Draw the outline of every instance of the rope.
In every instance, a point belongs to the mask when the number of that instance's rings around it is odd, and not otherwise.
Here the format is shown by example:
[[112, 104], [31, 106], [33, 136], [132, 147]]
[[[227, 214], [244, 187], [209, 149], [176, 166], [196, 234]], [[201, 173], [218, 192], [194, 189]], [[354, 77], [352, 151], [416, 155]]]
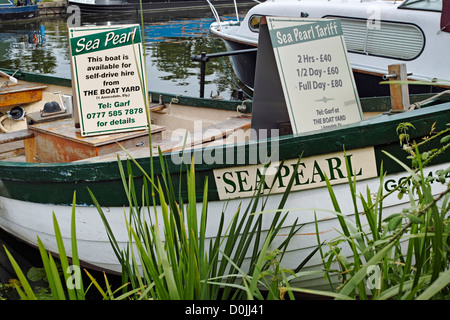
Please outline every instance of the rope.
[[445, 90], [433, 96], [422, 101], [411, 104], [407, 111], [421, 108], [421, 106], [436, 99], [445, 94], [446, 94], [450, 93], [450, 90]]

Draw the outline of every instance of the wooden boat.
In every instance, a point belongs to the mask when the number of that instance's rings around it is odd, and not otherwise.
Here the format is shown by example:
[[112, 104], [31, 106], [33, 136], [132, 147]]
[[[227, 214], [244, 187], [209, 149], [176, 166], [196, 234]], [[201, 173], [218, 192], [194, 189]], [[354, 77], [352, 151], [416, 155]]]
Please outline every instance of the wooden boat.
[[[258, 47], [259, 22], [262, 16], [299, 17], [310, 18], [336, 18], [340, 19], [345, 37], [349, 57], [360, 97], [382, 96], [389, 95], [388, 88], [377, 85], [387, 73], [387, 65], [405, 62], [412, 80], [436, 82], [442, 84], [432, 89], [436, 91], [449, 89], [449, 77], [446, 71], [450, 68], [448, 60], [440, 53], [448, 51], [450, 42], [449, 24], [450, 9], [447, 1], [361, 1], [335, 0], [329, 1], [305, 0], [301, 1], [275, 0], [259, 4], [251, 9], [242, 21], [216, 21], [210, 27], [211, 33], [223, 41], [230, 52]], [[231, 56], [234, 71], [238, 78], [249, 88], [253, 88], [256, 62], [256, 51]], [[410, 85], [410, 93], [422, 93], [431, 87], [416, 86]]]
[[[442, 130], [450, 121], [450, 100], [442, 96], [419, 109], [395, 113], [385, 113], [391, 109], [390, 97], [362, 98], [361, 103], [366, 119], [356, 123], [297, 135], [289, 135], [256, 141], [250, 140], [252, 104], [248, 102], [210, 100], [162, 94], [151, 92], [151, 109], [153, 150], [148, 145], [147, 131], [88, 137], [81, 137], [76, 131], [72, 115], [63, 113], [55, 114], [50, 122], [38, 112], [27, 113], [28, 125], [26, 129], [0, 134], [1, 146], [16, 141], [24, 141], [25, 154], [0, 161], [0, 227], [20, 239], [32, 245], [37, 245], [37, 234], [50, 252], [57, 252], [52, 215], [56, 215], [64, 240], [70, 249], [70, 225], [73, 195], [76, 190], [76, 219], [79, 256], [83, 264], [110, 272], [122, 272], [114, 254], [102, 221], [87, 190], [91, 190], [102, 207], [118, 242], [125, 246], [128, 240], [124, 217], [128, 203], [118, 169], [117, 154], [124, 161], [129, 157], [115, 142], [122, 143], [143, 168], [149, 168], [152, 154], [155, 174], [159, 174], [161, 169], [156, 147], [160, 148], [172, 174], [176, 189], [180, 188], [182, 198], [186, 201], [185, 176], [189, 161], [195, 156], [198, 190], [202, 190], [205, 176], [209, 179], [208, 199], [209, 225], [215, 226], [225, 204], [229, 213], [225, 223], [229, 223], [238, 206], [249, 202], [268, 150], [276, 146], [280, 161], [284, 161], [281, 174], [272, 178], [276, 186], [268, 196], [267, 210], [276, 209], [297, 160], [302, 154], [301, 167], [298, 171], [285, 208], [300, 209], [291, 211], [286, 222], [286, 229], [298, 218], [301, 226], [282, 262], [285, 268], [295, 268], [317, 246], [314, 221], [314, 213], [318, 216], [322, 241], [337, 237], [336, 225], [337, 221], [325, 186], [324, 173], [329, 177], [344, 212], [349, 214], [354, 211], [346, 182], [347, 173], [344, 167], [344, 147], [357, 181], [358, 192], [365, 193], [367, 187], [374, 192], [380, 187], [380, 168], [382, 163], [387, 175], [381, 188], [386, 192], [395, 186], [408, 174], [381, 151], [385, 151], [405, 161], [406, 155], [400, 146], [396, 130], [400, 123], [409, 122], [416, 128], [409, 133], [412, 140], [428, 135], [433, 124], [436, 131]], [[19, 85], [46, 85], [42, 101], [36, 102], [41, 108], [49, 96], [52, 101], [54, 89], [70, 93], [71, 80], [22, 72], [18, 72]], [[399, 212], [407, 200], [400, 200], [395, 196], [384, 201], [385, 214]], [[426, 174], [448, 168], [449, 156], [444, 154], [426, 169]], [[319, 288], [326, 287], [322, 276], [312, 276], [301, 280], [301, 286]], [[321, 268], [320, 256], [315, 255], [303, 270], [316, 270]], [[183, 151], [185, 132], [175, 132], [182, 127], [194, 132]], [[263, 220], [266, 228], [270, 225], [273, 213], [264, 213]], [[142, 176], [137, 168], [134, 172], [137, 190]], [[429, 95], [411, 96], [411, 102], [421, 101]], [[214, 227], [206, 231], [206, 237], [215, 237]], [[433, 186], [435, 194], [444, 187], [436, 182]], [[274, 246], [285, 239], [281, 231]], [[202, 205], [201, 193], [197, 193], [198, 207]], [[203, 120], [201, 129], [195, 127], [198, 120]]]
[[0, 21], [4, 22], [9, 21], [17, 21], [34, 19], [38, 19], [38, 5], [32, 4], [30, 0], [21, 1], [17, 1], [16, 5], [15, 2], [11, 0], [0, 0]]

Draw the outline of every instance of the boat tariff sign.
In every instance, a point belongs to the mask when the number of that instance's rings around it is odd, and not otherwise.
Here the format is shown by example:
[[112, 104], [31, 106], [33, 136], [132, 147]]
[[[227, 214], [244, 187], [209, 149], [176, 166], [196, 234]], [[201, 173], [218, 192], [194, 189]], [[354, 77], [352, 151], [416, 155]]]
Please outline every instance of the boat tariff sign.
[[299, 160], [295, 159], [285, 161], [271, 164], [267, 169], [264, 165], [255, 165], [227, 168], [214, 170], [214, 175], [219, 197], [222, 200], [227, 199], [251, 197], [255, 194], [262, 182], [264, 174], [264, 186], [260, 189], [264, 194], [269, 193], [273, 194], [285, 192], [291, 178], [294, 174], [294, 180], [291, 191], [298, 191], [326, 186], [325, 175], [332, 185], [348, 182], [348, 173], [346, 167], [345, 155], [347, 158], [351, 175], [358, 180], [362, 180], [377, 177], [377, 170], [374, 149], [372, 146], [367, 148], [357, 149], [346, 152], [346, 154], [339, 152], [316, 156], [302, 158], [295, 172], [295, 168]]
[[362, 120], [362, 113], [351, 67], [349, 63], [340, 20], [324, 19], [284, 18], [270, 17], [267, 20], [270, 37], [292, 126], [294, 133], [305, 132], [330, 127], [335, 127]]
[[145, 105], [147, 86], [145, 77], [141, 34], [139, 25], [123, 25], [125, 26], [69, 28], [69, 33], [73, 80], [76, 92], [75, 97], [78, 108], [81, 135], [86, 136], [136, 130], [148, 129]]

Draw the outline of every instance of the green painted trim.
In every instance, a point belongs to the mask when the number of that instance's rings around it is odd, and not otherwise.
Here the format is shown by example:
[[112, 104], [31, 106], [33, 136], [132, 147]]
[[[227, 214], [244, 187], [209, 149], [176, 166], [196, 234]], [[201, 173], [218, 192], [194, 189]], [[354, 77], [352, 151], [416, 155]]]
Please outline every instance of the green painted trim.
[[[244, 102], [243, 101], [223, 100], [219, 100], [179, 95], [154, 91], [148, 91], [152, 96], [152, 102], [157, 103], [159, 102], [159, 96], [162, 96], [162, 103], [176, 103], [171, 100], [177, 99], [179, 104], [192, 106], [196, 107], [217, 109], [222, 110], [236, 111], [238, 107], [244, 104], [246, 110], [240, 113], [249, 114], [252, 112], [252, 102], [248, 100]], [[45, 84], [62, 85], [60, 86], [71, 87], [72, 85], [72, 80], [70, 79], [58, 77], [51, 75], [36, 74], [22, 71], [19, 70], [14, 77], [20, 80]], [[15, 70], [0, 68], [0, 70], [10, 75], [14, 74]]]
[[[141, 43], [141, 34], [139, 25], [118, 29], [113, 27], [107, 31], [98, 30], [95, 28], [91, 29], [98, 31], [97, 33], [76, 37], [70, 39], [72, 56], [76, 56], [88, 53], [92, 53], [109, 49]], [[122, 40], [118, 41], [115, 41], [117, 35]], [[113, 39], [109, 36], [113, 33]], [[85, 43], [92, 43], [89, 46]]]
[[[179, 95], [154, 91], [149, 91], [152, 96], [152, 103], [159, 103], [159, 97], [161, 94], [163, 103], [170, 103], [174, 99], [178, 99], [178, 104], [188, 105], [197, 107], [236, 111], [237, 107], [244, 104], [247, 109], [241, 113], [251, 114], [252, 110], [252, 101], [248, 100], [244, 101], [220, 100]], [[71, 87], [72, 83], [71, 79], [64, 78], [48, 75], [37, 74], [21, 71], [19, 70], [15, 75], [16, 78], [20, 80], [40, 83], [45, 84], [61, 85], [62, 86]], [[364, 112], [383, 112], [391, 110], [391, 101], [389, 96], [383, 97], [360, 98], [361, 107]], [[411, 95], [410, 98], [411, 103], [423, 100], [436, 94], [423, 94]], [[9, 69], [0, 68], [0, 70], [10, 75], [11, 75], [15, 72]], [[450, 101], [450, 95], [440, 97], [440, 101]]]
[[[0, 190], [0, 196], [39, 203], [55, 203], [71, 205], [74, 190], [77, 190], [77, 204], [90, 206], [92, 202], [87, 191], [88, 186], [94, 193], [102, 206], [121, 206], [127, 203], [124, 192], [117, 161], [96, 164], [71, 163], [51, 164], [39, 164], [8, 162], [0, 162], [0, 176], [4, 186]], [[268, 140], [269, 144], [276, 140], [279, 145], [280, 159], [293, 159], [302, 154], [306, 157], [345, 150], [374, 146], [378, 167], [382, 160], [384, 169], [392, 173], [400, 171], [397, 165], [383, 155], [381, 151], [385, 150], [401, 159], [405, 159], [405, 153], [401, 150], [396, 132], [397, 125], [402, 122], [411, 122], [416, 129], [410, 131], [411, 139], [418, 139], [429, 134], [430, 129], [435, 122], [437, 131], [444, 129], [450, 121], [450, 102], [399, 114], [378, 116], [353, 124], [343, 126], [338, 130], [331, 129]], [[162, 94], [163, 103], [170, 103], [171, 99], [177, 98], [180, 104], [229, 110], [235, 110], [241, 102], [221, 101]], [[232, 165], [212, 164], [214, 165], [198, 164], [196, 168], [197, 194], [201, 198], [204, 179], [208, 178], [210, 194], [209, 200], [218, 200], [217, 192], [212, 169], [231, 167]], [[176, 173], [172, 178], [175, 185], [174, 190], [181, 190], [181, 199], [187, 199], [185, 175], [188, 165], [176, 165], [170, 160], [173, 155], [181, 155], [181, 152], [164, 154], [163, 161], [168, 164], [168, 171]], [[248, 163], [248, 155], [263, 146], [263, 142], [251, 142], [242, 145], [222, 147], [213, 150], [218, 154], [223, 156], [232, 150], [235, 157], [244, 153]], [[56, 77], [19, 72], [15, 76], [22, 80], [51, 84], [70, 85], [72, 81]], [[374, 111], [380, 111], [376, 102], [387, 103], [388, 98], [361, 99], [362, 105], [366, 104]], [[137, 167], [132, 165], [133, 173], [136, 177], [136, 189], [140, 188], [142, 179]], [[141, 167], [150, 170], [150, 158], [139, 160]], [[159, 159], [154, 158], [154, 172], [158, 176], [161, 172]], [[443, 155], [436, 160], [441, 163], [450, 162], [449, 155]], [[194, 151], [200, 155], [211, 152], [211, 147]], [[159, 93], [152, 93], [152, 102], [159, 102]], [[444, 95], [444, 101], [450, 101]], [[420, 98], [429, 97], [422, 94]], [[5, 71], [11, 75], [12, 71]], [[192, 158], [189, 152], [188, 159]], [[245, 165], [246, 162], [237, 164]]]
[[[77, 190], [77, 200], [79, 205], [92, 205], [87, 190], [88, 186], [94, 193], [102, 206], [121, 206], [127, 203], [124, 192], [117, 161], [96, 164], [88, 163], [34, 164], [26, 163], [0, 162], [0, 174], [3, 184], [0, 195], [21, 200], [43, 203], [71, 204], [73, 192]], [[436, 122], [436, 131], [442, 130], [450, 121], [450, 102], [441, 105], [400, 114], [379, 116], [350, 125], [343, 126], [341, 130], [329, 130], [295, 136], [288, 136], [266, 140], [269, 144], [278, 141], [280, 159], [296, 159], [301, 154], [306, 157], [322, 154], [371, 146], [375, 146], [376, 161], [379, 168], [382, 160], [384, 169], [390, 173], [399, 172], [400, 168], [394, 162], [383, 155], [381, 151], [386, 150], [406, 162], [406, 155], [399, 145], [396, 129], [400, 122], [411, 122], [416, 129], [410, 132], [411, 138], [416, 139], [428, 135], [432, 125]], [[196, 165], [197, 196], [201, 198], [204, 179], [209, 178], [209, 200], [219, 200], [212, 169], [232, 167], [234, 165], [218, 164], [209, 165], [203, 163]], [[181, 190], [180, 198], [187, 200], [185, 174], [190, 165], [176, 165], [171, 160], [171, 156], [180, 156], [181, 152], [163, 154], [163, 160], [167, 165], [167, 171], [175, 173], [171, 178], [175, 185], [173, 190]], [[224, 156], [232, 150], [235, 157], [242, 154], [248, 155], [262, 147], [264, 142], [251, 142], [239, 145], [215, 148], [216, 155]], [[132, 165], [137, 190], [141, 190], [142, 178], [139, 169]], [[161, 175], [161, 168], [159, 158], [153, 158], [155, 175]], [[150, 158], [138, 160], [141, 167], [150, 170]], [[450, 162], [450, 156], [445, 154], [437, 158], [437, 163]], [[212, 148], [204, 148], [194, 152], [200, 156], [210, 153]], [[187, 158], [191, 159], [192, 153], [187, 153]], [[246, 163], [238, 163], [239, 167]]]
[[20, 80], [45, 84], [52, 85], [59, 85], [69, 87], [71, 87], [72, 83], [71, 79], [63, 78], [49, 75], [45, 75], [26, 72], [19, 70], [18, 71], [9, 69], [0, 68], [0, 70], [10, 75], [12, 75], [15, 73], [14, 77]]

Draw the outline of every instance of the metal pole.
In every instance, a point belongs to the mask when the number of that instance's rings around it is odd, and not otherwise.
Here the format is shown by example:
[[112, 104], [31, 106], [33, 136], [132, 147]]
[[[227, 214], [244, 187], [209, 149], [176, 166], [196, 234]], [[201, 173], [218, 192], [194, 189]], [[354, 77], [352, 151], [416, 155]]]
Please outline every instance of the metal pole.
[[206, 76], [206, 64], [209, 60], [211, 58], [215, 58], [219, 57], [236, 55], [240, 54], [244, 54], [248, 53], [257, 52], [257, 48], [252, 48], [250, 49], [245, 49], [226, 52], [220, 53], [207, 54], [203, 51], [201, 55], [195, 55], [191, 56], [191, 60], [201, 62], [200, 86], [200, 98], [204, 98], [205, 74]]
[[205, 52], [202, 52], [201, 57], [201, 66], [200, 91], [200, 98], [204, 98], [205, 77], [206, 69], [206, 61], [207, 61]]

